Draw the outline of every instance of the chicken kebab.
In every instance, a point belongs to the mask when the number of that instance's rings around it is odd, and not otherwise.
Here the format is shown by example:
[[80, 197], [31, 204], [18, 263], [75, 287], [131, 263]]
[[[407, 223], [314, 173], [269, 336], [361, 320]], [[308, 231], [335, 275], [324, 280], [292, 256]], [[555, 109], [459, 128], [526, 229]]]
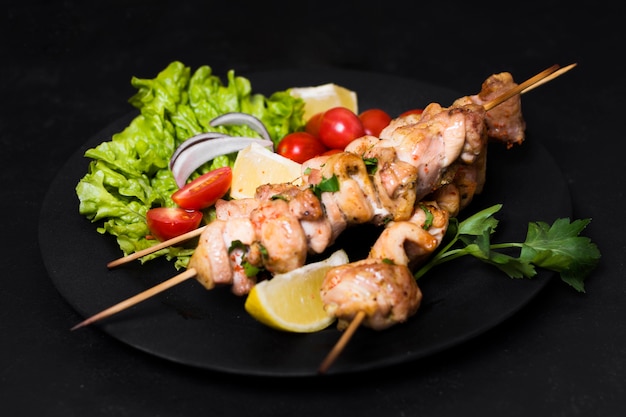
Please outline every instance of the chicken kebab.
[[326, 275], [321, 291], [325, 310], [337, 319], [338, 329], [344, 330], [358, 313], [366, 313], [362, 325], [380, 330], [405, 321], [418, 310], [423, 296], [411, 271], [435, 251], [444, 238], [449, 220], [463, 210], [484, 187], [488, 142], [497, 141], [511, 147], [525, 140], [525, 122], [522, 115], [520, 94], [515, 95], [487, 111], [485, 104], [518, 86], [509, 72], [489, 76], [478, 94], [459, 98], [449, 108], [431, 102], [420, 115], [413, 114], [394, 119], [378, 136], [364, 136], [350, 143], [343, 152], [314, 158], [304, 163], [301, 184], [268, 184], [258, 187], [254, 198], [235, 200], [219, 200], [215, 206], [217, 218], [206, 226], [187, 268], [195, 270], [196, 278], [207, 290], [219, 285], [231, 285], [233, 294], [246, 295], [256, 283], [261, 270], [272, 274], [288, 272], [304, 265], [309, 255], [320, 254], [330, 247], [346, 228], [367, 223], [380, 226], [382, 232], [371, 248], [367, 258], [332, 268]]

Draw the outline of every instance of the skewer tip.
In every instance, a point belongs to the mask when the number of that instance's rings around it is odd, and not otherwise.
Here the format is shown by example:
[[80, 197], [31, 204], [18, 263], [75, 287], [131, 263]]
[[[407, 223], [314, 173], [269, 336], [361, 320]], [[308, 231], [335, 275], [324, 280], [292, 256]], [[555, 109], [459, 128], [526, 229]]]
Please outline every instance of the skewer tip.
[[363, 320], [365, 319], [366, 315], [364, 311], [359, 311], [348, 327], [344, 332], [338, 341], [333, 348], [326, 357], [318, 369], [318, 374], [324, 374], [336, 359], [343, 350]]
[[108, 317], [130, 307], [151, 297], [184, 281], [196, 276], [196, 270], [191, 268], [171, 278], [140, 293], [114, 305], [92, 316], [77, 324], [70, 329], [72, 331], [88, 325], [97, 321]]
[[70, 331], [73, 331], [86, 326], [88, 324], [86, 320], [77, 324], [70, 328]]

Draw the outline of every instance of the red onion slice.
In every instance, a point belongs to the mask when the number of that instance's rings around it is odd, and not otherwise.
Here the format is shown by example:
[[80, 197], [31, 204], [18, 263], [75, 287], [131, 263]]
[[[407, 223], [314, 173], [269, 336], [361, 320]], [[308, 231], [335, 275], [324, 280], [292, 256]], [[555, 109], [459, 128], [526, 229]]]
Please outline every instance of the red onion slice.
[[261, 135], [264, 140], [272, 140], [269, 132], [261, 120], [254, 116], [246, 113], [238, 112], [230, 112], [216, 117], [210, 121], [210, 125], [214, 127], [223, 125], [227, 126], [238, 125], [245, 125], [251, 128]]
[[273, 141], [264, 139], [247, 137], [234, 137], [217, 133], [211, 132], [197, 135], [188, 139], [179, 146], [170, 160], [169, 167], [179, 188], [183, 187], [190, 175], [202, 165], [218, 156], [224, 155], [240, 151], [252, 143], [257, 143], [273, 151]]
[[213, 132], [204, 133], [198, 134], [184, 141], [175, 151], [172, 155], [169, 163], [170, 169], [175, 163], [177, 159], [180, 154], [188, 149], [197, 145], [198, 144], [208, 140], [212, 140], [218, 138], [229, 137], [229, 135], [223, 133]]

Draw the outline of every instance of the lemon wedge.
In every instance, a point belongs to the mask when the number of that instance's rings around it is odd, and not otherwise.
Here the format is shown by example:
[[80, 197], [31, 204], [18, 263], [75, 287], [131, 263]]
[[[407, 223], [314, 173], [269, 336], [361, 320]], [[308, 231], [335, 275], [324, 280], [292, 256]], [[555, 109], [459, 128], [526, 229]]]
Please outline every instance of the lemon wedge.
[[267, 184], [273, 184], [292, 183], [296, 185], [301, 185], [302, 181], [301, 164], [284, 157], [258, 144], [254, 143], [239, 151], [232, 169], [232, 180], [230, 194], [231, 198], [237, 199], [254, 197], [257, 186]]
[[308, 333], [319, 331], [327, 327], [334, 322], [335, 318], [327, 314], [324, 309], [320, 294], [321, 285], [328, 270], [333, 267], [348, 263], [348, 256], [344, 250], [338, 250], [324, 260], [308, 264], [284, 274], [277, 274], [270, 279], [257, 283], [249, 293], [245, 302], [245, 309], [253, 318], [266, 325], [279, 330], [291, 332]]
[[356, 92], [333, 83], [328, 83], [317, 86], [307, 87], [295, 87], [288, 90], [292, 96], [301, 98], [305, 101], [304, 114], [304, 119], [307, 120], [317, 113], [322, 112], [331, 108], [341, 106], [349, 109], [358, 115], [358, 98]]

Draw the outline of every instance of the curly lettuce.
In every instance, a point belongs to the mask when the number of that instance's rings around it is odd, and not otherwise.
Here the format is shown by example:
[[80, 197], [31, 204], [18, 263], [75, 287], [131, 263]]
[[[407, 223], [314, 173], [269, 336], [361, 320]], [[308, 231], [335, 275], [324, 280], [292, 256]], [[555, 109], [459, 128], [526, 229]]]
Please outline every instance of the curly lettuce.
[[[139, 110], [139, 114], [125, 128], [97, 146], [86, 151], [84, 156], [91, 159], [86, 175], [77, 183], [76, 192], [79, 199], [79, 213], [93, 222], [99, 222], [98, 233], [114, 235], [124, 256], [159, 243], [151, 238], [146, 222], [146, 213], [151, 207], [176, 206], [170, 197], [178, 188], [168, 165], [173, 152], [186, 139], [203, 132], [220, 132], [235, 136], [260, 136], [257, 132], [245, 125], [212, 127], [209, 122], [217, 116], [230, 112], [244, 112], [254, 115], [265, 124], [275, 145], [287, 134], [303, 128], [304, 101], [290, 95], [287, 90], [275, 92], [268, 97], [254, 93], [249, 79], [236, 75], [233, 70], [228, 71], [225, 83], [207, 66], [201, 66], [194, 72], [179, 61], [171, 63], [153, 79], [131, 78], [131, 85], [138, 90], [129, 100], [130, 104]], [[186, 267], [193, 248], [169, 247], [142, 258], [142, 262], [162, 256], [173, 259], [177, 268]], [[219, 167], [233, 164], [237, 154], [219, 156], [199, 168], [192, 178]]]

